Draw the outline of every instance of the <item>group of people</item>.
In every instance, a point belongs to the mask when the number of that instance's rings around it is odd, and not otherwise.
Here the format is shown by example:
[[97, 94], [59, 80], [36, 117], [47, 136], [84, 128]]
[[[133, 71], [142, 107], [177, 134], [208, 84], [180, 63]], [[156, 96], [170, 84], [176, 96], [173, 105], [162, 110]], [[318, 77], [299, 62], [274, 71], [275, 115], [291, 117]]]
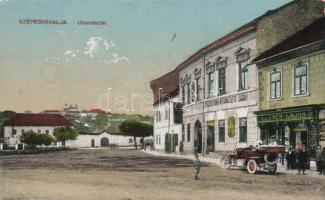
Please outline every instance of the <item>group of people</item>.
[[[287, 169], [297, 169], [298, 171], [298, 175], [302, 173], [305, 174], [305, 172], [308, 160], [308, 153], [305, 147], [305, 146], [299, 144], [294, 148], [292, 147], [289, 151], [286, 156], [287, 164]], [[321, 148], [320, 145], [317, 150], [316, 156], [317, 170], [320, 174], [325, 174], [325, 147]]]

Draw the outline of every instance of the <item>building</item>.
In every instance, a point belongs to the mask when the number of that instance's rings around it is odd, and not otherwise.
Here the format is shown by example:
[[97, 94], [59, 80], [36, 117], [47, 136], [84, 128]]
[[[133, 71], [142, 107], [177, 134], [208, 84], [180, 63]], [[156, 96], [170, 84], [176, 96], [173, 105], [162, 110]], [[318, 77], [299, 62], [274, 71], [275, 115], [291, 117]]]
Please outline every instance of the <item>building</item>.
[[170, 153], [174, 152], [178, 152], [181, 140], [184, 136], [182, 138], [182, 104], [180, 103], [179, 92], [179, 74], [177, 70], [174, 70], [150, 82], [150, 86], [153, 92], [154, 98], [153, 106], [154, 108], [154, 146], [155, 150], [160, 151], [165, 151]]
[[189, 153], [196, 151], [203, 154], [218, 151], [230, 151], [237, 147], [245, 147], [254, 144], [258, 138], [259, 134], [254, 113], [257, 109], [257, 67], [249, 62], [255, 57], [256, 51], [256, 19], [201, 49], [195, 53], [177, 67], [180, 72], [180, 87], [182, 102], [184, 103], [183, 120], [183, 124], [185, 135], [185, 151]]
[[[66, 146], [73, 147], [81, 148], [100, 147], [134, 147], [135, 144], [134, 137], [129, 136], [125, 136], [121, 134], [117, 133], [108, 133], [104, 131], [103, 132], [93, 133], [84, 133], [82, 132], [77, 136], [76, 140], [66, 142]], [[137, 142], [137, 145], [140, 145], [140, 138], [136, 138]]]
[[9, 146], [15, 146], [16, 144], [20, 144], [20, 136], [27, 131], [31, 130], [37, 133], [46, 133], [52, 135], [55, 128], [62, 127], [67, 127], [72, 126], [72, 123], [61, 115], [57, 114], [32, 114], [20, 113], [17, 114], [4, 124], [4, 143]]
[[318, 144], [325, 146], [325, 47], [325, 16], [317, 20], [307, 27], [291, 36], [277, 45], [258, 56], [254, 61], [257, 65], [259, 70], [259, 110], [257, 113], [257, 123], [261, 130], [261, 138], [266, 143], [270, 143], [285, 144], [289, 147], [294, 147], [298, 144], [304, 144], [308, 149], [311, 156], [315, 156], [315, 151]]
[[59, 110], [53, 110], [55, 109], [51, 110], [45, 110], [42, 112], [40, 113], [47, 114], [61, 114], [63, 113]]

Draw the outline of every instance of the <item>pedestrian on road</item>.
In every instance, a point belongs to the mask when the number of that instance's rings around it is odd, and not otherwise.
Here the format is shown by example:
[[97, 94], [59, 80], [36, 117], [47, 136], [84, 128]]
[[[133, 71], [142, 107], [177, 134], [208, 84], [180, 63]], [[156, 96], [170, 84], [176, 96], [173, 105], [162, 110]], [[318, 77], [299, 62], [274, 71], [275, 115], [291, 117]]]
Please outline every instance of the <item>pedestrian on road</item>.
[[306, 167], [307, 161], [307, 152], [305, 148], [306, 147], [302, 147], [297, 145], [296, 152], [297, 150], [296, 157], [296, 158], [298, 166], [298, 174], [299, 176], [302, 170], [303, 174], [304, 176], [305, 174]]
[[322, 151], [321, 146], [318, 146], [316, 153], [316, 164], [317, 172], [319, 172], [319, 174], [322, 174], [321, 169], [321, 155]]
[[321, 157], [321, 161], [320, 174], [324, 174], [325, 176], [325, 147], [322, 148]]
[[183, 140], [181, 140], [179, 150], [181, 155], [183, 155], [184, 151], [184, 145]]
[[195, 154], [194, 166], [195, 170], [195, 180], [198, 180], [199, 179], [199, 175], [201, 164], [201, 162], [199, 158], [199, 154]]

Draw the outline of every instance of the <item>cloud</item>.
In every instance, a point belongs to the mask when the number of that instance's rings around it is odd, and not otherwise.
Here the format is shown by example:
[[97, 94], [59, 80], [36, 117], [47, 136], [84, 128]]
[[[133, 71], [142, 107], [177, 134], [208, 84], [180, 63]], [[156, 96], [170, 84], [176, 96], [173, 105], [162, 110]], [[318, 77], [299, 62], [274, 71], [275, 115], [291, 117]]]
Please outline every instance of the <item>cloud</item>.
[[[75, 52], [71, 50], [67, 50], [64, 54], [68, 56], [71, 55], [69, 56], [76, 57], [76, 53]], [[79, 51], [78, 50], [78, 52], [79, 52]]]
[[93, 58], [97, 51], [99, 47], [99, 42], [103, 39], [100, 37], [90, 37], [86, 44], [87, 46], [83, 49], [85, 49], [84, 54], [88, 55], [92, 58]]
[[109, 41], [105, 40], [104, 41], [105, 50], [107, 50], [112, 47], [115, 47], [116, 46], [115, 43], [114, 43], [111, 41], [107, 42]]
[[119, 63], [119, 62], [124, 60], [125, 61], [129, 64], [131, 64], [129, 60], [130, 59], [124, 56], [120, 56], [122, 57], [118, 56], [118, 54], [114, 53], [112, 53], [113, 59], [109, 60], [109, 63], [114, 63], [115, 64]]

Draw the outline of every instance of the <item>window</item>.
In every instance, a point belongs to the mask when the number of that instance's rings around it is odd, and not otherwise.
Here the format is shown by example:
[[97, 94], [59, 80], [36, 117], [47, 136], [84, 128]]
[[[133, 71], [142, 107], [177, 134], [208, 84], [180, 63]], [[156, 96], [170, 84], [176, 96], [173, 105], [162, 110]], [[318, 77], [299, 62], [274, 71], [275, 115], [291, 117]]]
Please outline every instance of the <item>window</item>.
[[182, 124], [182, 140], [180, 140], [184, 142], [185, 140], [185, 126], [186, 125]]
[[199, 92], [200, 88], [199, 85], [199, 78], [196, 78], [196, 101], [200, 101]]
[[187, 124], [187, 141], [189, 144], [190, 140], [190, 124], [191, 123]]
[[46, 130], [46, 134], [49, 134], [49, 130]]
[[218, 124], [219, 128], [219, 143], [224, 143], [225, 141], [225, 120], [219, 120]]
[[212, 97], [214, 93], [214, 72], [210, 72], [209, 74], [208, 72], [208, 97]]
[[270, 85], [270, 95], [271, 99], [277, 99], [281, 98], [281, 72], [273, 72], [272, 74], [271, 72]]
[[168, 108], [166, 108], [165, 113], [165, 120], [169, 120], [169, 116], [170, 118], [169, 113], [169, 112]]
[[306, 94], [307, 92], [307, 64], [305, 63], [306, 64], [302, 64], [295, 66], [294, 72], [295, 76], [294, 79], [294, 84], [295, 88], [294, 89], [295, 93], [293, 94], [298, 95]]
[[25, 129], [22, 129], [21, 132], [23, 135], [25, 133]]
[[160, 146], [161, 143], [161, 139], [160, 134], [158, 138], [160, 138], [158, 140]]
[[247, 118], [240, 118], [239, 121], [239, 142], [242, 143], [246, 143], [247, 141]]
[[41, 134], [41, 130], [39, 128], [37, 131], [38, 134]]
[[130, 144], [133, 143], [133, 139], [131, 138], [129, 138], [129, 142]]
[[196, 93], [195, 92], [196, 87], [194, 82], [192, 82], [191, 87], [191, 101], [194, 102], [196, 98], [195, 97]]
[[182, 103], [185, 104], [185, 85], [183, 85], [181, 86], [182, 90]]
[[190, 85], [188, 82], [187, 87], [187, 104], [190, 104], [191, 102], [191, 97], [190, 99], [191, 95], [191, 92]]
[[248, 89], [248, 60], [243, 61], [239, 62], [239, 90], [244, 90]]
[[207, 150], [210, 152], [214, 152], [215, 148], [215, 127], [213, 122], [213, 125], [208, 125], [207, 128]]
[[17, 129], [13, 129], [12, 132], [12, 136], [15, 136], [17, 133]]
[[219, 95], [224, 95], [226, 92], [226, 69], [224, 66], [222, 69], [221, 67], [218, 71], [218, 79], [219, 91]]

